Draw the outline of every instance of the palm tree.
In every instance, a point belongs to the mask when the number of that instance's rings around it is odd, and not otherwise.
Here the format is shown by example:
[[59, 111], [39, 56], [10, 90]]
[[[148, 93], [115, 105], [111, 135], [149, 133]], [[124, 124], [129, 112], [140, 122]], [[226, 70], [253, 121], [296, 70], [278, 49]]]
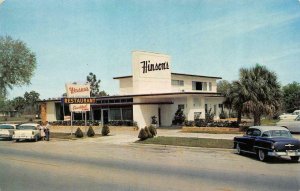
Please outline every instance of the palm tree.
[[258, 64], [254, 67], [249, 69], [243, 68], [240, 69], [240, 81], [239, 79], [241, 91], [242, 92], [239, 96], [243, 97], [242, 102], [243, 107], [243, 112], [253, 115], [254, 121], [254, 125], [261, 125], [261, 115], [271, 115], [275, 113], [279, 109], [281, 105], [281, 99], [282, 95], [279, 83], [278, 83], [276, 74], [270, 71], [264, 66]]

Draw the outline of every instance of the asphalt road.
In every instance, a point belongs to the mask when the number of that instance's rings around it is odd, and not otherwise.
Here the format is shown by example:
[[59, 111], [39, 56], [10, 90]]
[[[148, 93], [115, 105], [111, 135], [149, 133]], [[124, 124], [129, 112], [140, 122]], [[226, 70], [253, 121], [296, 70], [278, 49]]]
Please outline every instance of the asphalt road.
[[239, 190], [291, 190], [296, 191], [300, 190], [300, 163], [295, 163], [288, 160], [275, 160], [268, 163], [258, 162], [255, 157], [247, 156], [240, 156], [229, 150], [160, 146], [139, 145], [135, 144], [115, 145], [102, 143], [98, 139], [89, 140], [37, 142], [24, 142], [16, 143], [8, 141], [0, 141], [0, 191], [17, 190], [93, 190], [124, 190], [128, 191], [169, 190], [218, 190], [222, 191]]

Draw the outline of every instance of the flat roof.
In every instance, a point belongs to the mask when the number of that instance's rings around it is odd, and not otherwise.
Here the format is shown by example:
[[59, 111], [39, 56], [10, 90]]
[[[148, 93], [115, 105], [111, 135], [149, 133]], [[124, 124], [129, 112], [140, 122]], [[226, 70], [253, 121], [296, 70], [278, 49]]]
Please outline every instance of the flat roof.
[[[218, 79], [222, 79], [221, 77], [209, 76], [197, 75], [191, 74], [177, 73], [171, 73], [171, 75], [179, 75], [183, 76], [198, 77], [211, 78]], [[121, 79], [126, 78], [130, 78], [134, 77], [131, 75], [126, 76], [115, 77], [112, 79]]]
[[[207, 97], [225, 97], [220, 94], [222, 93], [206, 92], [170, 92], [168, 93], [154, 93], [140, 94], [122, 95], [105, 96], [99, 97], [94, 97], [92, 98], [101, 99], [110, 99], [127, 98], [139, 97], [152, 96], [166, 96], [171, 95], [169, 96], [176, 95], [204, 95]], [[58, 99], [56, 98], [52, 99], [46, 99], [38, 101], [39, 102], [60, 102], [61, 100], [61, 98]]]

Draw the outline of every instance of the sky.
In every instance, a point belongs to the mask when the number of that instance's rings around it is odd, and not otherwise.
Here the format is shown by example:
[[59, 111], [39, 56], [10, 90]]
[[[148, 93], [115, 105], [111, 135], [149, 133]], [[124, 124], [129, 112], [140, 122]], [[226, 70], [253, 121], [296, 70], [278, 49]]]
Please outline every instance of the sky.
[[244, 0], [240, 1], [232, 0], [4, 0], [0, 0], [0, 36], [8, 35], [15, 39], [22, 40], [36, 54], [37, 66], [29, 86], [15, 87], [9, 91], [8, 99], [19, 96], [23, 96], [25, 92], [34, 90], [40, 94], [40, 98], [44, 99], [61, 97], [65, 90], [65, 83], [72, 82], [84, 82], [91, 71], [101, 80], [100, 88], [111, 95], [118, 95], [118, 81], [112, 78], [118, 76], [131, 75], [131, 51], [140, 50], [167, 54], [171, 56], [172, 72], [221, 77], [225, 80], [231, 81], [239, 79], [239, 68], [244, 67], [253, 67], [257, 63], [264, 65], [270, 70], [276, 73], [282, 86], [295, 81], [300, 83], [300, 0]]

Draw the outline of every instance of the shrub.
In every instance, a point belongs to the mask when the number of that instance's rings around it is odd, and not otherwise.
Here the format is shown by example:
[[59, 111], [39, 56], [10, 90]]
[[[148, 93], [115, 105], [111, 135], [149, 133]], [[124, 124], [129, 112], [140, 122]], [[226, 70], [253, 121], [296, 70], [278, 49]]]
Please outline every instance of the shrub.
[[152, 125], [151, 124], [148, 128], [150, 132], [152, 134], [152, 138], [153, 137], [157, 135], [157, 131], [155, 127]]
[[214, 120], [214, 115], [211, 111], [211, 108], [209, 111], [205, 113], [205, 122], [208, 123], [212, 123]]
[[139, 133], [138, 138], [143, 141], [144, 139], [145, 141], [148, 137], [148, 134], [144, 128], [142, 129], [141, 129]]
[[148, 135], [148, 138], [153, 138], [153, 135], [150, 131], [148, 127], [146, 127], [144, 128]]
[[186, 120], [185, 122], [185, 126], [190, 127], [194, 127], [195, 126], [195, 122], [194, 121], [190, 121]]
[[198, 127], [206, 127], [207, 125], [207, 123], [202, 119], [197, 119], [199, 120], [195, 120], [195, 126]]
[[79, 128], [78, 127], [75, 133], [75, 136], [78, 138], [82, 138], [83, 137], [83, 133], [81, 129]]
[[176, 112], [174, 118], [172, 122], [173, 125], [182, 125], [185, 120], [186, 117], [185, 116], [182, 109], [179, 108]]
[[221, 119], [225, 119], [229, 117], [228, 116], [226, 112], [222, 111], [219, 115], [220, 120]]
[[151, 119], [151, 124], [157, 124], [157, 117], [156, 116], [152, 116]]
[[109, 126], [105, 125], [104, 125], [102, 129], [101, 133], [103, 136], [107, 136], [110, 132]]
[[87, 132], [87, 136], [89, 137], [93, 137], [95, 134], [94, 130], [93, 130], [92, 126], [89, 126], [89, 128]]

